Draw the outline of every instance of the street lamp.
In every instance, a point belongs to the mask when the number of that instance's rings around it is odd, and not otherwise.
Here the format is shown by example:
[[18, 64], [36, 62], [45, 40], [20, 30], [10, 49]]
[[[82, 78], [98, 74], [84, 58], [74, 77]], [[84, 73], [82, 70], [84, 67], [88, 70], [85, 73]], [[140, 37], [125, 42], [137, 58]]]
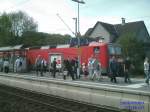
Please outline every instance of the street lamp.
[[[74, 19], [76, 20], [76, 26], [75, 24], [76, 28], [77, 33], [76, 31], [75, 34], [75, 35], [78, 40], [78, 50], [81, 50], [79, 49], [80, 45], [80, 40], [79, 36], [80, 32], [80, 27], [79, 23], [80, 25], [79, 21], [80, 23], [79, 14], [79, 4], [84, 4], [86, 3], [82, 0], [71, 0], [78, 3], [78, 18]], [[80, 56], [79, 52], [81, 51], [78, 51], [78, 69], [77, 74], [79, 78], [80, 76]], [[78, 21], [78, 25], [77, 24], [77, 19]], [[77, 29], [77, 25], [78, 27]]]
[[86, 3], [82, 0], [71, 0], [78, 3], [78, 33], [80, 33], [80, 26], [79, 23], [80, 25], [79, 21], [80, 23], [79, 16], [79, 4], [84, 4]]
[[72, 19], [75, 20], [75, 37], [77, 37], [77, 18], [76, 17]]

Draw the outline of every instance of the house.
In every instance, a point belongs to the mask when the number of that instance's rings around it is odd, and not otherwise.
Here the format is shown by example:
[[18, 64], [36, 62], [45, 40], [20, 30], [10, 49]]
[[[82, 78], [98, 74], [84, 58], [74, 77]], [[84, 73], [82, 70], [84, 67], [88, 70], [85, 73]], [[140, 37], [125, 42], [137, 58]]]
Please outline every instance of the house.
[[111, 24], [98, 21], [94, 26], [93, 28], [89, 28], [85, 34], [84, 37], [95, 39], [101, 39], [105, 42], [110, 43], [114, 43], [116, 42], [118, 38], [126, 37], [128, 35], [132, 35], [130, 36], [134, 35], [135, 39], [136, 37], [138, 41], [139, 39], [139, 41], [144, 43], [144, 47], [145, 47], [146, 54], [148, 53], [149, 57], [150, 55], [150, 36], [144, 23], [144, 21], [138, 21], [126, 23], [125, 20], [125, 18], [122, 18], [122, 23], [120, 24]]
[[150, 37], [146, 27], [144, 23], [144, 21], [140, 21], [125, 23], [125, 18], [122, 18], [122, 23], [120, 24], [110, 24], [98, 21], [94, 26], [93, 28], [89, 28], [85, 34], [84, 36], [89, 38], [93, 38], [102, 39], [106, 42], [108, 43], [112, 43], [116, 42], [116, 40], [120, 37], [126, 36], [124, 35], [131, 33], [129, 34], [134, 34], [135, 36], [139, 41], [143, 41], [145, 43], [150, 42]]

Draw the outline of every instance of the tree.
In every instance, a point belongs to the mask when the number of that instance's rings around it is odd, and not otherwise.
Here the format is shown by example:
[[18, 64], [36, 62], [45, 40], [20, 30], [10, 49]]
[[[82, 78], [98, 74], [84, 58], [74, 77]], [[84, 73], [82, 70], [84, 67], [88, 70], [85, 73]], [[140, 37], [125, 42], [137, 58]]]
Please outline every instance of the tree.
[[120, 36], [117, 42], [122, 46], [123, 56], [127, 57], [128, 56], [130, 57], [132, 61], [135, 66], [135, 70], [134, 71], [136, 75], [138, 73], [139, 74], [143, 73], [143, 58], [145, 54], [144, 53], [144, 47], [143, 42], [137, 40], [136, 35], [135, 33], [130, 33], [130, 32], [125, 35], [121, 36]]
[[5, 13], [3, 13], [0, 17], [0, 46], [2, 46], [6, 44], [9, 44], [9, 40], [11, 33], [10, 32], [11, 26], [11, 22], [7, 14]]
[[22, 36], [23, 33], [29, 31], [35, 31], [36, 33], [37, 29], [37, 23], [34, 22], [33, 18], [29, 17], [26, 13], [19, 11], [20, 12], [15, 13], [17, 12], [13, 13], [15, 12], [9, 14], [10, 19], [12, 24], [11, 30], [14, 34], [16, 37]]
[[33, 18], [29, 17], [26, 13], [20, 11], [18, 12], [7, 13], [3, 13], [0, 17], [0, 37], [2, 41], [0, 43], [1, 47], [2, 46], [21, 44], [21, 38], [23, 33], [29, 31], [37, 32], [36, 31], [38, 26], [36, 22], [34, 22]]

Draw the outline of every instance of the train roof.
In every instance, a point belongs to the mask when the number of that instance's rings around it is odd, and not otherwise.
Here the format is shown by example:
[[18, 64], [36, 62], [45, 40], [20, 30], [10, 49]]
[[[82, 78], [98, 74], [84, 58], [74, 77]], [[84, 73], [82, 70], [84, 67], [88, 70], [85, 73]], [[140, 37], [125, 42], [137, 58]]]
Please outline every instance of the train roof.
[[[16, 50], [23, 50], [27, 49], [25, 50], [34, 49], [44, 49], [59, 48], [70, 48], [77, 47], [77, 45], [75, 46], [76, 45], [72, 46], [70, 44], [56, 45], [51, 45], [39, 46], [25, 47], [22, 43], [21, 45], [11, 46], [4, 47], [0, 47], [0, 52], [4, 52]], [[111, 46], [122, 47], [118, 44], [110, 43], [101, 42], [91, 41], [93, 42], [88, 42], [90, 43], [83, 45], [79, 45], [82, 46], [100, 46], [107, 45], [111, 47]]]
[[23, 47], [23, 43], [22, 45], [10, 46], [4, 47], [0, 47], [0, 52], [8, 51], [19, 50], [23, 49], [24, 45]]
[[102, 46], [107, 44], [104, 42], [96, 42], [92, 41], [94, 42], [90, 42], [88, 46]]

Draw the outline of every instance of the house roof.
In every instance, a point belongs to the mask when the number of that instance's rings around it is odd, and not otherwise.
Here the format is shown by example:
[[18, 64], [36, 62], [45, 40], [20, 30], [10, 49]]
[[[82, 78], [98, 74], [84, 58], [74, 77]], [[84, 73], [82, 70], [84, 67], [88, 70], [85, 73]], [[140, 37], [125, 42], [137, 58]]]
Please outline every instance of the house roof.
[[140, 29], [145, 27], [144, 22], [142, 21], [138, 21], [134, 22], [131, 22], [123, 24], [125, 25], [119, 24], [114, 25], [114, 26], [116, 29], [118, 35], [122, 35], [126, 33], [132, 32], [133, 33], [137, 33]]
[[117, 36], [117, 33], [114, 27], [114, 25], [102, 22], [98, 22], [111, 34]]
[[85, 34], [85, 37], [89, 37], [90, 36], [97, 26], [97, 25], [101, 24], [110, 34], [117, 36], [117, 34], [113, 25], [111, 24], [106, 23], [98, 21], [94, 26], [93, 28], [89, 28]]
[[86, 37], [90, 35], [93, 30], [93, 28], [89, 28], [86, 32], [84, 36]]

